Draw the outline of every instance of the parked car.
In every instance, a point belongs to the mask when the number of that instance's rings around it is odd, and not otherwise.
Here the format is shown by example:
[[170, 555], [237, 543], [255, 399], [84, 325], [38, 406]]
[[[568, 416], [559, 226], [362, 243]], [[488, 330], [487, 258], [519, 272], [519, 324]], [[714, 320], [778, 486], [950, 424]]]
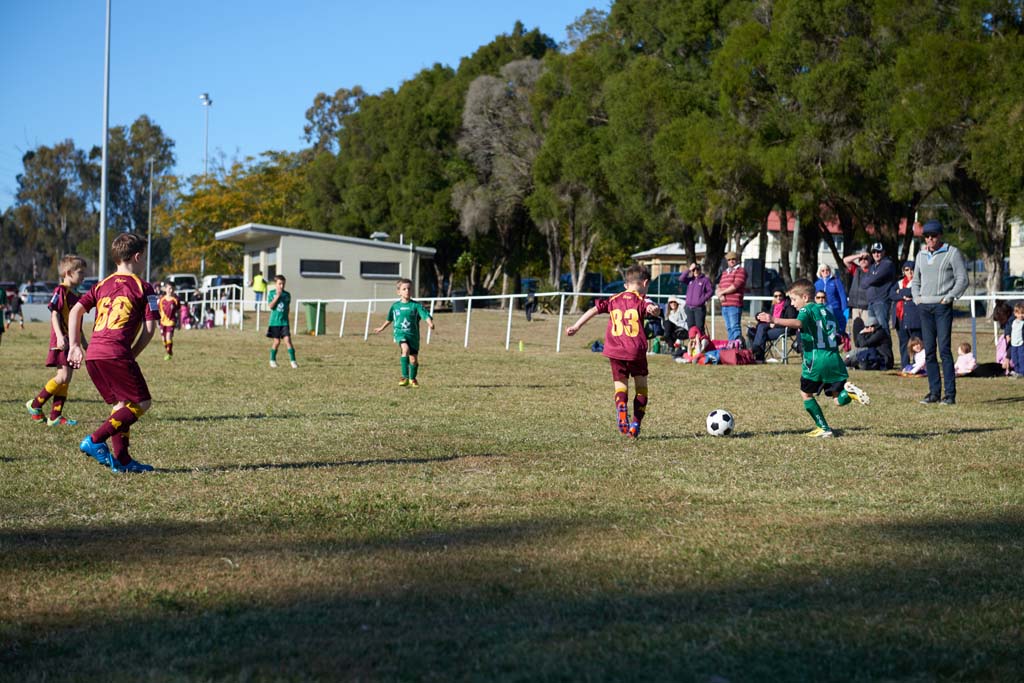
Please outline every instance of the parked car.
[[94, 286], [99, 282], [99, 277], [85, 277], [82, 282], [76, 289], [76, 293], [82, 295], [86, 293]]
[[48, 283], [47, 282], [30, 284], [26, 283], [22, 284], [19, 289], [18, 294], [24, 304], [36, 304], [41, 303], [45, 304], [49, 301], [53, 291], [56, 287], [56, 283]]

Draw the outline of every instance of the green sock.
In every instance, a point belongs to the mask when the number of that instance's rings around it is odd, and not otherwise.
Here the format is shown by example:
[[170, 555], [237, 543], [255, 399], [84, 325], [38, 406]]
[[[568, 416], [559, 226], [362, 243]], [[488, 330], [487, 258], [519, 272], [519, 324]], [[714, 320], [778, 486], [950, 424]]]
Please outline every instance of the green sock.
[[410, 366], [409, 360], [407, 356], [402, 356], [401, 359], [402, 377], [408, 380], [410, 370], [409, 366]]
[[410, 371], [409, 378], [412, 379], [416, 379], [418, 368], [418, 363], [409, 363], [409, 373]]
[[270, 353], [270, 360], [272, 361], [276, 361], [277, 353], [277, 349], [271, 348]]
[[296, 359], [295, 352], [294, 348], [288, 348], [288, 353], [290, 361], [295, 362]]
[[852, 400], [849, 394], [848, 394], [845, 389], [839, 393], [837, 398], [837, 402], [839, 406], [844, 406], [850, 403]]
[[813, 397], [804, 401], [804, 407], [811, 416], [817, 427], [826, 430], [830, 430], [830, 428], [816, 399]]

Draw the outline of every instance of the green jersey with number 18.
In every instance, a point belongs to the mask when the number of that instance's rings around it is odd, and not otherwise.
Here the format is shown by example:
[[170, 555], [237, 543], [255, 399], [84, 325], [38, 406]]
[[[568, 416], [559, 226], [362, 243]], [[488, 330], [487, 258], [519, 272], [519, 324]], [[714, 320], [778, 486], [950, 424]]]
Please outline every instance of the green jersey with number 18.
[[827, 384], [846, 380], [849, 375], [839, 350], [839, 333], [837, 321], [828, 307], [822, 304], [809, 302], [798, 312], [798, 319], [801, 323], [800, 333], [803, 352], [802, 377]]

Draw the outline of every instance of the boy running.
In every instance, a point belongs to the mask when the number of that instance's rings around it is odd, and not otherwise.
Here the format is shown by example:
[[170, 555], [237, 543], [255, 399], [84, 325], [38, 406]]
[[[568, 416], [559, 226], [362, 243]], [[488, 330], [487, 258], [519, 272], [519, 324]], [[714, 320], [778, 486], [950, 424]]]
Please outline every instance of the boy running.
[[[55, 376], [48, 381], [36, 397], [25, 404], [31, 418], [35, 423], [45, 421], [48, 426], [73, 426], [77, 424], [76, 420], [66, 418], [62, 413], [67, 397], [73, 371], [68, 362], [67, 355], [69, 347], [69, 329], [68, 324], [70, 311], [80, 298], [75, 289], [84, 280], [86, 264], [85, 260], [75, 255], [64, 255], [59, 264], [59, 272], [63, 280], [55, 289], [48, 305], [51, 321], [49, 352], [47, 356], [46, 366], [57, 368]], [[52, 396], [53, 400], [49, 418], [44, 417], [42, 409], [44, 405]], [[79, 339], [82, 336], [79, 328]]]
[[[143, 258], [148, 240], [134, 233], [122, 233], [115, 238], [111, 247], [111, 254], [117, 266], [117, 271], [97, 284], [71, 308], [69, 325], [70, 347], [68, 359], [71, 368], [79, 368], [84, 360], [90, 377], [103, 399], [113, 406], [110, 416], [97, 430], [83, 439], [79, 449], [119, 473], [136, 473], [152, 471], [153, 467], [133, 460], [129, 453], [129, 428], [151, 407], [151, 395], [136, 359], [154, 336], [158, 308], [157, 295], [150, 284], [141, 280], [138, 275], [145, 267]], [[85, 313], [95, 307], [96, 315], [87, 357], [81, 345], [81, 322]], [[106, 443], [109, 438], [112, 442], [113, 455]]]
[[805, 435], [816, 438], [829, 438], [835, 436], [814, 396], [824, 391], [826, 396], [833, 397], [838, 406], [848, 405], [852, 399], [864, 405], [871, 403], [866, 393], [848, 381], [848, 373], [839, 350], [839, 330], [835, 317], [826, 304], [813, 302], [815, 287], [807, 278], [794, 281], [788, 291], [792, 304], [799, 312], [796, 318], [776, 318], [769, 312], [762, 312], [757, 315], [758, 321], [798, 330], [800, 334], [804, 357], [800, 384], [800, 392], [806, 409], [815, 423], [815, 428]]
[[166, 283], [163, 288], [164, 292], [159, 300], [160, 328], [165, 351], [164, 361], [173, 359], [173, 339], [176, 323], [178, 321], [181, 304], [175, 293], [174, 284]]
[[[585, 323], [598, 314], [608, 313], [610, 317], [606, 330], [603, 355], [610, 359], [615, 392], [614, 399], [619, 431], [631, 438], [638, 437], [648, 402], [648, 385], [647, 340], [644, 330], [645, 316], [661, 317], [660, 308], [646, 297], [650, 279], [650, 272], [644, 266], [632, 265], [625, 271], [625, 291], [606, 299], [598, 300], [594, 307], [585, 312], [573, 325], [566, 329], [566, 335], [574, 336]], [[633, 418], [630, 422], [627, 405], [629, 380], [631, 376], [634, 382], [635, 392], [633, 404]]]
[[396, 344], [400, 344], [402, 377], [398, 386], [419, 387], [417, 377], [420, 340], [419, 325], [420, 320], [425, 320], [430, 330], [434, 329], [433, 318], [425, 307], [411, 299], [412, 280], [405, 278], [397, 280], [397, 290], [400, 300], [393, 303], [388, 312], [387, 320], [373, 331], [375, 335], [381, 332], [390, 324], [394, 323], [393, 337]]
[[281, 340], [285, 341], [290, 361], [290, 365], [294, 369], [298, 368], [294, 348], [291, 340], [288, 319], [288, 311], [290, 304], [290, 293], [284, 290], [286, 279], [283, 275], [276, 275], [275, 280], [276, 292], [269, 305], [271, 312], [266, 337], [273, 339], [270, 354], [270, 368], [277, 368], [277, 353]]

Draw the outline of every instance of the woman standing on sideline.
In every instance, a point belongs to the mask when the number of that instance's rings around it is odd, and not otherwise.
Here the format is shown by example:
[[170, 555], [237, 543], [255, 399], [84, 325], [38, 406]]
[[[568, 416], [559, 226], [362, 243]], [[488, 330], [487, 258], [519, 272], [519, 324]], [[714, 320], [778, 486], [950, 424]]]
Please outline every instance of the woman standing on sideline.
[[818, 279], [815, 284], [815, 290], [826, 294], [826, 305], [831, 311], [836, 319], [839, 330], [845, 334], [846, 326], [847, 295], [841, 280], [834, 275], [830, 265], [824, 264], [818, 268]]

